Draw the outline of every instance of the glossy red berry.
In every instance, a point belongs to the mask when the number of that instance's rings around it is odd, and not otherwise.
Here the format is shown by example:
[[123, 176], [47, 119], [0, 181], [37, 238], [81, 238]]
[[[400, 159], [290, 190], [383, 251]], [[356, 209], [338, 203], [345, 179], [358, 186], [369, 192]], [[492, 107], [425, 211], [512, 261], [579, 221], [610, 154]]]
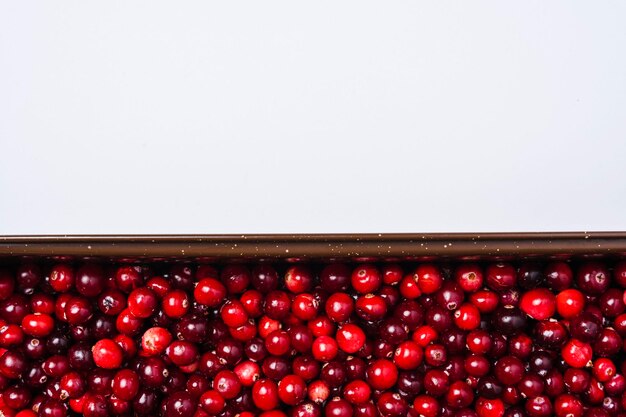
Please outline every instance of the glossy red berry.
[[385, 390], [394, 386], [398, 377], [398, 371], [396, 366], [390, 361], [386, 359], [377, 359], [368, 366], [366, 373], [366, 380], [374, 389], [381, 390]]
[[112, 393], [118, 398], [127, 401], [132, 400], [138, 393], [140, 386], [140, 381], [136, 372], [128, 369], [122, 369], [116, 373], [112, 381]]
[[48, 336], [53, 331], [55, 323], [53, 318], [47, 314], [36, 313], [26, 315], [22, 320], [22, 329], [25, 334], [35, 337], [40, 338]]
[[576, 339], [571, 339], [562, 347], [561, 354], [565, 362], [570, 366], [577, 368], [581, 368], [586, 366], [591, 362], [593, 351], [591, 345]]
[[269, 379], [263, 379], [256, 381], [252, 388], [252, 396], [255, 406], [262, 410], [272, 410], [278, 407], [279, 401], [277, 384], [273, 381]]
[[355, 291], [361, 294], [367, 294], [376, 291], [382, 284], [382, 277], [379, 270], [373, 265], [369, 264], [365, 264], [358, 267], [352, 272], [351, 279], [351, 284]]
[[536, 288], [524, 293], [521, 298], [519, 306], [522, 311], [523, 311], [532, 318], [536, 320], [544, 320], [553, 316], [556, 309], [556, 302], [554, 294], [550, 291], [544, 288]]
[[296, 375], [288, 375], [282, 378], [278, 384], [278, 396], [282, 402], [290, 406], [294, 406], [302, 402], [306, 397], [307, 393], [305, 381], [300, 377]]
[[561, 317], [568, 319], [578, 316], [583, 310], [585, 306], [585, 298], [582, 292], [576, 289], [571, 288], [561, 291], [556, 297], [556, 310]]
[[434, 293], [441, 288], [443, 282], [443, 278], [439, 269], [435, 265], [427, 264], [423, 264], [418, 266], [415, 272], [416, 281], [421, 293], [426, 294], [430, 294]]
[[93, 360], [98, 367], [106, 369], [115, 369], [121, 366], [123, 359], [123, 352], [120, 346], [111, 339], [103, 339], [95, 343], [92, 349]]
[[[163, 297], [162, 304], [162, 308], [165, 314], [169, 317], [174, 319], [183, 317], [187, 312], [189, 308], [190, 304], [188, 294], [182, 290], [173, 290], [168, 293]], [[240, 325], [244, 323], [238, 324]]]
[[362, 348], [366, 340], [366, 336], [363, 330], [355, 324], [346, 324], [337, 329], [336, 340], [339, 348], [345, 352], [350, 353], [355, 353]]

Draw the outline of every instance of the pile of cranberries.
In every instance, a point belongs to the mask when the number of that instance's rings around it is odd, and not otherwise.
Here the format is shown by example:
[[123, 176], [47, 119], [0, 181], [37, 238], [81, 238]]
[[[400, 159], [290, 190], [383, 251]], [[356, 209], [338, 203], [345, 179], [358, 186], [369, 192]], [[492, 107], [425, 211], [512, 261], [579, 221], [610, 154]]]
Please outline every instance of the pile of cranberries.
[[450, 417], [626, 417], [626, 263], [553, 261], [542, 263], [510, 263], [406, 264], [380, 263], [307, 265], [233, 264], [222, 266], [179, 264], [119, 265], [91, 263], [40, 264], [29, 262], [0, 270], [0, 417], [119, 416], [220, 417], [373, 417]]

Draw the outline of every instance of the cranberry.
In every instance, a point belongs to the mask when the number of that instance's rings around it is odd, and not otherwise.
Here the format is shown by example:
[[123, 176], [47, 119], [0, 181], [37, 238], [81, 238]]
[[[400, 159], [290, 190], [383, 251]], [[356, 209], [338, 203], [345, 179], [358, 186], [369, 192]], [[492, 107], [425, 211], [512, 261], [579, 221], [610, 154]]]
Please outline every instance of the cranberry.
[[265, 264], [261, 264], [252, 269], [251, 282], [252, 286], [257, 290], [264, 294], [266, 294], [271, 291], [277, 289], [279, 282], [278, 275], [275, 269], [269, 265]]
[[486, 283], [489, 288], [500, 292], [514, 287], [517, 283], [517, 275], [515, 269], [509, 264], [500, 263], [489, 265], [486, 270]]
[[563, 318], [570, 319], [577, 316], [583, 311], [585, 304], [585, 299], [583, 293], [576, 289], [565, 289], [556, 296], [556, 310]]
[[182, 290], [177, 289], [169, 292], [163, 297], [162, 304], [162, 308], [166, 316], [170, 318], [180, 318], [184, 316], [187, 312], [190, 305], [188, 295]]
[[148, 355], [157, 355], [165, 351], [167, 347], [168, 347], [172, 340], [172, 336], [168, 330], [164, 328], [158, 327], [153, 327], [145, 331], [143, 335], [141, 340], [142, 346], [143, 351]]
[[395, 365], [390, 361], [386, 359], [377, 359], [368, 366], [366, 380], [374, 389], [383, 390], [388, 389], [395, 385], [398, 377], [398, 371]]
[[185, 391], [181, 391], [174, 393], [168, 397], [165, 403], [165, 417], [192, 417], [196, 411], [197, 403], [189, 393]]
[[146, 287], [142, 287], [133, 290], [128, 297], [128, 309], [133, 316], [144, 319], [153, 315], [157, 308], [158, 304], [158, 299], [155, 292]]
[[94, 297], [101, 293], [105, 286], [105, 279], [104, 272], [101, 266], [96, 264], [85, 264], [77, 270], [75, 278], [75, 286], [77, 291], [82, 295], [88, 297]]
[[417, 283], [421, 293], [426, 294], [430, 294], [434, 293], [440, 289], [443, 283], [443, 278], [439, 269], [435, 265], [427, 264], [423, 264], [418, 266], [414, 274], [416, 278]]
[[51, 286], [55, 291], [60, 292], [67, 292], [74, 286], [75, 278], [73, 269], [69, 265], [59, 264], [54, 266], [50, 272], [49, 277], [49, 282]]
[[310, 291], [313, 285], [313, 277], [311, 271], [307, 267], [301, 266], [294, 266], [289, 268], [285, 274], [285, 286], [291, 293], [297, 294], [305, 292]]
[[455, 272], [455, 280], [458, 285], [466, 292], [470, 293], [474, 292], [478, 290], [482, 287], [483, 283], [483, 276], [481, 268], [477, 265], [473, 264], [463, 264], [458, 266]]
[[111, 339], [104, 339], [97, 342], [92, 349], [93, 359], [96, 365], [102, 368], [109, 369], [115, 369], [121, 366], [123, 359], [123, 352], [120, 346]]
[[575, 368], [581, 368], [587, 365], [591, 360], [593, 351], [591, 345], [576, 339], [572, 339], [566, 343], [562, 349], [561, 354], [567, 364]]
[[112, 393], [118, 398], [127, 401], [131, 400], [135, 397], [139, 390], [140, 384], [140, 379], [136, 372], [128, 369], [122, 369], [116, 373], [112, 381]]
[[325, 409], [325, 416], [330, 417], [348, 417], [353, 415], [353, 408], [351, 404], [347, 401], [343, 399], [339, 398], [334, 398], [326, 404]]
[[519, 308], [532, 318], [536, 320], [544, 320], [553, 316], [556, 309], [556, 305], [555, 296], [549, 290], [542, 288], [536, 288], [524, 293], [520, 301]]
[[552, 289], [556, 291], [561, 291], [571, 287], [573, 280], [573, 275], [572, 271], [570, 267], [567, 263], [563, 262], [555, 262], [548, 264], [544, 270], [544, 274], [546, 278], [547, 285]]
[[607, 290], [610, 283], [610, 275], [603, 265], [597, 262], [589, 262], [580, 266], [577, 273], [576, 280], [577, 285], [583, 292], [594, 295], [597, 295], [601, 294]]
[[252, 396], [255, 406], [262, 410], [266, 411], [274, 409], [278, 406], [279, 402], [278, 389], [276, 383], [268, 379], [261, 379], [256, 381], [252, 389]]

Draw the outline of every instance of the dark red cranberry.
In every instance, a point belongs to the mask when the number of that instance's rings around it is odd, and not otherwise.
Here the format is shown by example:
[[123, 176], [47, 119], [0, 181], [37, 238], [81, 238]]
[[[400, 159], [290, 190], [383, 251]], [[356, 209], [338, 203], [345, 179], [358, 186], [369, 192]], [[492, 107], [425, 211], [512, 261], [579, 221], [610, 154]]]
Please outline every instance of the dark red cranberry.
[[455, 310], [461, 305], [464, 300], [464, 293], [460, 286], [456, 283], [452, 281], [445, 281], [442, 285], [441, 289], [435, 294], [435, 299], [439, 305], [450, 310]]
[[14, 379], [19, 378], [26, 369], [27, 365], [27, 361], [25, 357], [21, 352], [8, 350], [0, 356], [0, 375], [1, 375], [7, 378]]
[[494, 328], [505, 335], [513, 335], [523, 331], [527, 324], [526, 315], [519, 309], [515, 307], [510, 308], [500, 307], [495, 312], [492, 321]]
[[197, 407], [197, 402], [187, 391], [180, 391], [169, 395], [165, 401], [165, 417], [193, 417]]
[[602, 326], [602, 321], [598, 319], [595, 315], [589, 312], [584, 312], [570, 320], [569, 331], [572, 337], [576, 338], [584, 342], [593, 342], [599, 337]]
[[486, 270], [486, 283], [488, 287], [496, 291], [503, 291], [514, 287], [517, 283], [517, 275], [515, 269], [509, 264], [500, 263], [489, 265]]
[[559, 348], [565, 343], [568, 336], [567, 330], [561, 322], [545, 320], [540, 322], [535, 325], [533, 334], [534, 336], [534, 343], [544, 348]]
[[388, 417], [403, 417], [407, 415], [408, 409], [408, 405], [406, 402], [399, 394], [390, 392], [385, 392], [379, 397], [377, 401], [377, 405], [378, 409], [383, 416]]
[[325, 267], [320, 274], [320, 285], [328, 291], [332, 293], [347, 290], [350, 284], [351, 275], [351, 271], [346, 265], [338, 263], [330, 264]]
[[610, 276], [607, 270], [603, 264], [596, 262], [587, 262], [579, 267], [576, 278], [576, 283], [581, 290], [587, 294], [594, 295], [599, 295], [605, 292], [608, 288], [610, 284]]
[[278, 275], [276, 271], [272, 266], [265, 264], [259, 264], [252, 270], [251, 279], [251, 283], [254, 288], [264, 294], [266, 294], [273, 290], [278, 289], [279, 280]]
[[552, 289], [557, 291], [561, 291], [571, 287], [573, 280], [573, 274], [571, 269], [567, 263], [563, 262], [555, 262], [548, 264], [544, 270], [544, 274], [546, 278], [546, 282], [548, 286]]
[[351, 404], [347, 401], [338, 397], [328, 402], [325, 407], [325, 416], [330, 417], [348, 417], [353, 415], [353, 408]]
[[0, 303], [0, 318], [6, 321], [7, 324], [15, 324], [20, 325], [23, 319], [30, 311], [30, 306], [28, 300], [23, 295], [17, 294], [13, 294]]
[[158, 397], [156, 393], [149, 389], [141, 386], [138, 392], [133, 401], [132, 406], [135, 413], [142, 416], [156, 415], [156, 410], [158, 406]]

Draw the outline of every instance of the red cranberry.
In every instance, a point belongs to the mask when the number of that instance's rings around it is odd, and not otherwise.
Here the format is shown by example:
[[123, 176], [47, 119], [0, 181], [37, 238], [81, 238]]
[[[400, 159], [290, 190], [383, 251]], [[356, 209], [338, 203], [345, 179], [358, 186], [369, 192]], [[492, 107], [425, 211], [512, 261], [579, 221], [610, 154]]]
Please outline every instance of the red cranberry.
[[105, 287], [105, 278], [103, 269], [98, 264], [85, 264], [77, 270], [75, 278], [75, 286], [77, 291], [82, 295], [88, 297], [95, 297], [103, 291]]
[[423, 264], [418, 266], [415, 272], [416, 280], [421, 293], [426, 294], [433, 294], [441, 288], [443, 282], [443, 278], [439, 269], [435, 265], [427, 264]]
[[326, 404], [325, 409], [325, 416], [330, 417], [348, 417], [353, 415], [353, 408], [349, 402], [343, 399], [339, 398], [334, 398]]
[[172, 335], [167, 329], [159, 327], [153, 327], [145, 331], [142, 337], [142, 348], [146, 355], [157, 355], [164, 352], [171, 342], [172, 340]]
[[496, 264], [488, 265], [486, 272], [486, 283], [489, 288], [500, 292], [514, 287], [517, 283], [517, 275], [515, 269], [509, 264], [500, 263]]
[[478, 290], [482, 287], [483, 283], [483, 276], [481, 268], [477, 265], [473, 264], [463, 264], [458, 266], [455, 272], [455, 280], [458, 285], [466, 292], [474, 292]]
[[255, 406], [262, 410], [268, 411], [276, 408], [279, 404], [278, 389], [276, 383], [268, 379], [261, 379], [254, 383], [252, 390], [252, 396]]
[[570, 339], [564, 346], [561, 352], [562, 357], [568, 365], [577, 368], [581, 368], [587, 365], [591, 360], [593, 351], [590, 345], [577, 339]]
[[604, 265], [597, 262], [589, 262], [580, 266], [577, 273], [576, 282], [580, 289], [587, 294], [595, 295], [599, 295], [605, 292], [608, 288], [610, 284], [610, 276]]
[[376, 291], [382, 284], [382, 277], [378, 269], [373, 265], [365, 264], [356, 268], [351, 275], [351, 283], [354, 290], [361, 294], [367, 294]]
[[181, 391], [174, 393], [167, 398], [165, 404], [165, 417], [192, 417], [196, 411], [197, 406], [197, 402], [187, 391]]
[[92, 349], [93, 359], [96, 365], [102, 368], [109, 369], [115, 369], [121, 366], [123, 359], [123, 352], [120, 346], [111, 339], [104, 339], [97, 342]]
[[524, 293], [520, 301], [519, 308], [532, 318], [536, 320], [544, 320], [553, 316], [556, 309], [556, 305], [555, 296], [549, 290], [542, 288], [535, 288]]
[[128, 309], [133, 316], [144, 319], [150, 317], [156, 311], [158, 304], [158, 299], [156, 293], [146, 287], [142, 287], [133, 290], [128, 297]]
[[139, 377], [136, 372], [128, 369], [122, 369], [116, 373], [112, 381], [112, 393], [118, 398], [127, 401], [132, 400], [138, 393], [140, 385]]
[[[188, 295], [182, 290], [174, 290], [164, 295], [162, 302], [162, 308], [166, 316], [175, 319], [183, 317], [187, 312], [190, 305]], [[238, 324], [240, 325], [244, 323]]]
[[293, 266], [286, 271], [285, 278], [285, 287], [291, 292], [295, 294], [304, 293], [302, 292], [310, 291], [313, 285], [313, 279], [311, 271], [307, 267], [301, 266]]
[[571, 287], [573, 280], [573, 274], [571, 269], [567, 263], [563, 262], [554, 262], [549, 264], [548, 264], [544, 270], [544, 274], [546, 278], [547, 283], [550, 288], [556, 291], [561, 291]]
[[382, 390], [388, 389], [394, 386], [398, 377], [398, 371], [395, 365], [390, 361], [386, 359], [377, 359], [368, 366], [366, 373], [367, 382], [375, 389]]
[[70, 290], [74, 285], [74, 271], [69, 265], [59, 264], [54, 266], [50, 272], [49, 277], [49, 282], [51, 286], [55, 291], [60, 292], [66, 292]]
[[265, 264], [261, 264], [252, 269], [251, 282], [253, 287], [257, 290], [264, 294], [266, 294], [271, 291], [277, 289], [279, 282], [278, 275], [274, 268], [269, 265]]

